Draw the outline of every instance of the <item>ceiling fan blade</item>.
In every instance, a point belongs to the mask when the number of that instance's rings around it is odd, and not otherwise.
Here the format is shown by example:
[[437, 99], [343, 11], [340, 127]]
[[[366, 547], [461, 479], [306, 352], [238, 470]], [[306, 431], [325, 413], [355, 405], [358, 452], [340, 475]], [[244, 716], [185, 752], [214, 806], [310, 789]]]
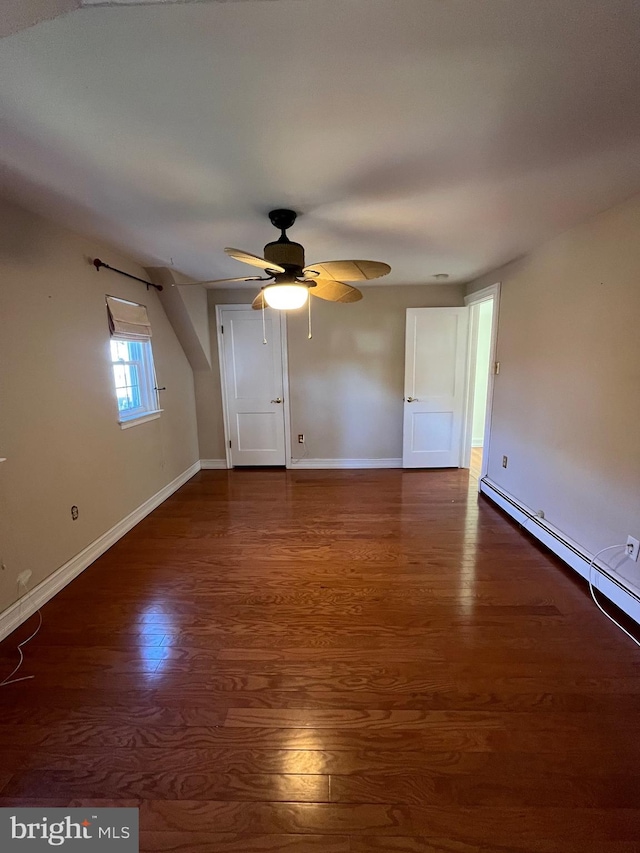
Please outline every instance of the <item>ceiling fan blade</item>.
[[311, 264], [304, 268], [304, 274], [314, 274], [324, 279], [340, 281], [362, 281], [374, 279], [388, 274], [391, 268], [387, 263], [364, 260], [338, 260]]
[[231, 278], [223, 279], [192, 282], [188, 282], [185, 284], [180, 284], [179, 286], [199, 285], [204, 286], [225, 283], [259, 281], [269, 281], [271, 278], [263, 278], [259, 276], [251, 276], [247, 277]]
[[308, 284], [310, 284], [309, 293], [317, 297], [328, 301], [348, 303], [361, 300], [363, 296], [360, 290], [345, 283], [330, 279], [315, 279]]
[[226, 247], [224, 251], [228, 255], [238, 261], [267, 270], [273, 270], [280, 273], [284, 273], [285, 271], [284, 267], [266, 260], [266, 259], [238, 249]]
[[266, 308], [266, 303], [264, 303], [264, 296], [263, 291], [260, 291], [253, 301], [251, 307], [255, 310], [261, 310], [263, 307]]

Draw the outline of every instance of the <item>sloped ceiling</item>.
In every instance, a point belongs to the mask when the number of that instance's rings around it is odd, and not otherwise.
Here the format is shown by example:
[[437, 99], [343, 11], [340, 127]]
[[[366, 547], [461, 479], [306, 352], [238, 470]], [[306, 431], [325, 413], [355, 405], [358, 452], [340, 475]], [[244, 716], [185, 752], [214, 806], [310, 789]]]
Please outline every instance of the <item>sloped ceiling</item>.
[[4, 0], [0, 10], [0, 38], [20, 31], [43, 21], [50, 20], [80, 7], [82, 0]]
[[121, 246], [149, 265], [168, 264], [195, 278], [241, 275], [244, 269], [221, 252], [226, 244], [258, 253], [276, 234], [265, 215], [274, 206], [291, 206], [302, 214], [290, 236], [306, 244], [308, 261], [347, 257], [386, 260], [394, 270], [382, 283], [430, 283], [434, 273], [449, 272], [452, 282], [468, 280], [526, 251], [588, 216], [640, 191], [640, 59], [640, 4], [631, 0], [516, 0], [247, 0], [243, 2], [191, 3], [83, 8], [0, 41], [1, 187], [37, 209]]

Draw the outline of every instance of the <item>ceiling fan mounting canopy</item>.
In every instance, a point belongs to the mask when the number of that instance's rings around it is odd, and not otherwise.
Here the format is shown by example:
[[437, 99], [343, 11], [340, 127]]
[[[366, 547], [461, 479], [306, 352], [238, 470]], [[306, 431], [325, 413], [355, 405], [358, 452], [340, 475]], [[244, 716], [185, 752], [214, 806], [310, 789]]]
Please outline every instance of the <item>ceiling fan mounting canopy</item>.
[[273, 209], [268, 215], [271, 222], [276, 228], [282, 231], [285, 231], [293, 226], [297, 217], [297, 212], [287, 209]]
[[296, 212], [286, 209], [276, 209], [269, 212], [269, 218], [273, 225], [281, 231], [281, 235], [279, 239], [264, 245], [264, 258], [278, 266], [284, 267], [285, 271], [297, 276], [302, 276], [305, 260], [304, 248], [301, 244], [291, 241], [286, 234], [286, 230], [294, 225], [297, 216]]

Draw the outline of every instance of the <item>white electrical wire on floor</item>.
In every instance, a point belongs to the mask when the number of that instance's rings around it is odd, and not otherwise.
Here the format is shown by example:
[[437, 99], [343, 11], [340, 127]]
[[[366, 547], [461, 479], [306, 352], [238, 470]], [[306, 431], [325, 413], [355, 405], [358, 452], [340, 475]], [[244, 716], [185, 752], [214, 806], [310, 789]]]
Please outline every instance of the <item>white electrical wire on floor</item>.
[[617, 545], [607, 546], [596, 553], [591, 560], [589, 567], [588, 583], [592, 599], [600, 611], [637, 645], [640, 646], [640, 642], [628, 631], [621, 625], [608, 613], [603, 608], [598, 601], [595, 595], [592, 579], [592, 574], [596, 559], [604, 552], [620, 548], [624, 549], [626, 554], [627, 545], [625, 543]]
[[301, 457], [291, 459], [291, 463], [295, 465], [299, 463], [305, 459], [308, 455], [308, 450], [304, 439], [301, 443], [304, 451]]
[[[0, 687], [6, 686], [27, 680], [33, 679], [34, 675], [12, 678], [20, 669], [24, 661], [24, 654], [21, 648], [28, 643], [37, 635], [41, 628], [43, 623], [41, 611], [39, 608], [37, 612], [39, 618], [39, 622], [35, 631], [26, 639], [19, 643], [17, 647], [20, 659], [17, 665], [11, 673], [0, 683]], [[22, 583], [29, 601], [30, 593], [25, 583]]]
[[[588, 573], [588, 582], [590, 594], [592, 599], [600, 611], [637, 645], [640, 647], [640, 642], [603, 608], [596, 598], [593, 582], [593, 571], [596, 559], [604, 552], [622, 548], [627, 555], [627, 544], [623, 543], [605, 547], [596, 553], [592, 558], [589, 564]], [[526, 517], [519, 525], [528, 532], [532, 533], [527, 526], [529, 522], [536, 518], [540, 520], [544, 519], [544, 515], [537, 513], [532, 518]]]

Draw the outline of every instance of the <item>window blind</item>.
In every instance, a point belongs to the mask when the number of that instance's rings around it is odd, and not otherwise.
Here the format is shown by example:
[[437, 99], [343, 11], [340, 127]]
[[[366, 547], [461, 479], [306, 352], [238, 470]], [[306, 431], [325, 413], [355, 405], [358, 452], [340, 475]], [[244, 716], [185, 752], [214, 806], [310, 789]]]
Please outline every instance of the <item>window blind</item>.
[[119, 299], [108, 295], [106, 299], [108, 312], [109, 326], [112, 337], [135, 341], [149, 341], [151, 337], [151, 328], [146, 306]]

